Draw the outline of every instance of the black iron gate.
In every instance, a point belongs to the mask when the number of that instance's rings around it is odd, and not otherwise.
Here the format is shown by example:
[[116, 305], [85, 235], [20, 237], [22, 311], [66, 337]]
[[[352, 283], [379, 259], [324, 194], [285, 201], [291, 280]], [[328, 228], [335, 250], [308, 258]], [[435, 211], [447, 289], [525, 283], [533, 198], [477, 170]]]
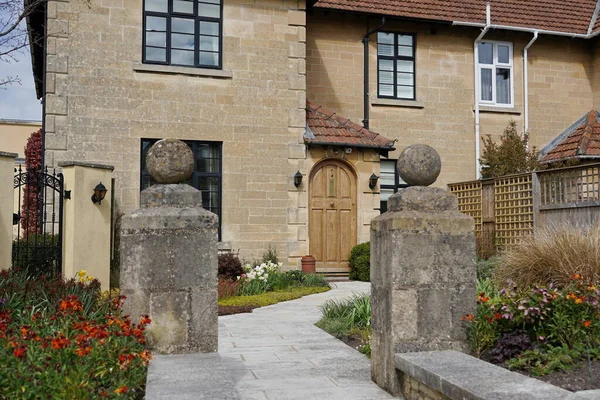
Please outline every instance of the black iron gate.
[[63, 215], [63, 175], [54, 171], [50, 174], [47, 169], [41, 170], [25, 171], [19, 166], [14, 177], [15, 199], [15, 210], [13, 216], [13, 234], [12, 267], [27, 270], [30, 274], [54, 276], [60, 275], [62, 267], [62, 241], [63, 231], [62, 227]]

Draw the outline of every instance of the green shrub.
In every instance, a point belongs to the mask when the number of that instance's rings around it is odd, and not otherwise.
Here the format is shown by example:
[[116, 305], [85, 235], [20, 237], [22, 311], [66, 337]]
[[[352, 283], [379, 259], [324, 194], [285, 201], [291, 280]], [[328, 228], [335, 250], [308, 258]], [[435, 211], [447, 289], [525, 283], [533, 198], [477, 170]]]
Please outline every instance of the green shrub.
[[356, 327], [365, 328], [370, 326], [371, 316], [371, 310], [370, 295], [366, 294], [356, 294], [348, 299], [338, 300], [329, 300], [319, 308], [322, 313], [324, 319], [335, 319], [343, 321], [349, 329]]
[[304, 278], [303, 277], [302, 285], [306, 287], [329, 287], [329, 284], [325, 277], [321, 275], [317, 274], [303, 274]]
[[498, 256], [494, 256], [487, 259], [477, 259], [477, 279], [484, 280], [492, 277], [494, 271], [500, 260]]
[[218, 301], [219, 306], [252, 306], [261, 307], [275, 304], [279, 302], [297, 299], [307, 295], [325, 292], [331, 289], [328, 287], [299, 287], [290, 289], [287, 291], [278, 291], [268, 292], [256, 295], [232, 297]]
[[273, 264], [278, 264], [279, 262], [276, 247], [271, 247], [271, 245], [269, 245], [268, 250], [263, 253], [262, 259], [262, 263], [267, 263], [271, 262]]
[[27, 276], [55, 276], [61, 271], [58, 265], [59, 253], [61, 250], [58, 241], [58, 235], [46, 234], [30, 233], [27, 238], [21, 238], [18, 242], [14, 240], [12, 250], [13, 268], [17, 268], [23, 271]]
[[350, 267], [349, 278], [352, 280], [356, 280], [368, 282], [370, 281], [370, 242], [367, 242], [354, 246], [351, 252], [349, 259], [349, 269]]

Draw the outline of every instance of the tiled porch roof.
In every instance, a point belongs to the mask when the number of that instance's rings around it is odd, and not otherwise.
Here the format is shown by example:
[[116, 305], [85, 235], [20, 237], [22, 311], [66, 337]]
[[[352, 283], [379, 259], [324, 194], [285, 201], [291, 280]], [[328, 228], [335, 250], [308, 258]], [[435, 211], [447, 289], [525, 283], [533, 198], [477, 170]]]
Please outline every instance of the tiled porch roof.
[[352, 147], [375, 148], [390, 151], [394, 150], [394, 144], [395, 142], [365, 128], [331, 111], [309, 101], [306, 102], [306, 115], [307, 125], [304, 140], [306, 144], [313, 144]]
[[544, 148], [540, 151], [540, 161], [544, 163], [576, 158], [600, 158], [600, 114], [595, 110], [591, 110], [576, 122]]
[[[597, 0], [529, 0], [491, 0], [491, 24], [578, 34], [587, 34], [590, 25], [597, 31], [595, 14]], [[461, 22], [486, 23], [486, 0], [316, 0], [314, 8], [330, 9], [425, 20], [447, 22]]]

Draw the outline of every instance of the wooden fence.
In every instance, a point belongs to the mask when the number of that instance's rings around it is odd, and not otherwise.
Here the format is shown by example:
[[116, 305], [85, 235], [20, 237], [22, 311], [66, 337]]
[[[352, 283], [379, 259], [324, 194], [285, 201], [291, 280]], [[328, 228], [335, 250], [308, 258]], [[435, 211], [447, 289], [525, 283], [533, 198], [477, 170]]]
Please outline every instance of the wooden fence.
[[539, 228], [565, 223], [583, 227], [600, 223], [600, 163], [507, 176], [492, 179], [449, 184], [449, 190], [457, 195], [460, 211], [474, 218], [479, 256], [487, 257], [498, 251], [520, 243], [521, 239], [532, 234]]

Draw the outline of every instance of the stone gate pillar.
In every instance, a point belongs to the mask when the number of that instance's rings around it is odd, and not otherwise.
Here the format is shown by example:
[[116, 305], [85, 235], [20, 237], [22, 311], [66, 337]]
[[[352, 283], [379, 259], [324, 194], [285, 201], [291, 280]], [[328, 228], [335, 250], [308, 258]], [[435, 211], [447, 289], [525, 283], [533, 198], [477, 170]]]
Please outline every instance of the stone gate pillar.
[[14, 196], [14, 174], [16, 153], [11, 153], [0, 151], [0, 270], [10, 268], [12, 264], [13, 219], [14, 207], [15, 203]]
[[127, 296], [124, 306], [125, 311], [135, 319], [144, 314], [149, 314], [152, 321], [147, 330], [149, 344], [152, 349], [162, 354], [204, 352], [217, 352], [217, 252], [218, 220], [216, 215], [202, 208], [201, 192], [186, 184], [177, 184], [188, 179], [192, 172], [194, 163], [193, 153], [184, 142], [169, 139], [159, 141], [148, 151], [147, 168], [152, 177], [159, 183], [141, 192], [141, 208], [122, 219], [121, 232], [121, 265], [120, 282], [121, 294]]
[[468, 352], [465, 332], [460, 319], [465, 314], [474, 312], [476, 289], [476, 257], [473, 219], [459, 212], [456, 196], [442, 189], [425, 187], [435, 182], [441, 167], [439, 156], [434, 149], [424, 145], [415, 145], [407, 148], [401, 155], [398, 162], [399, 175], [410, 185], [417, 185], [400, 191], [388, 199], [388, 211], [372, 221], [371, 230], [372, 374], [373, 381], [394, 395], [400, 395], [400, 385], [396, 372], [394, 358], [396, 353], [453, 349]]

